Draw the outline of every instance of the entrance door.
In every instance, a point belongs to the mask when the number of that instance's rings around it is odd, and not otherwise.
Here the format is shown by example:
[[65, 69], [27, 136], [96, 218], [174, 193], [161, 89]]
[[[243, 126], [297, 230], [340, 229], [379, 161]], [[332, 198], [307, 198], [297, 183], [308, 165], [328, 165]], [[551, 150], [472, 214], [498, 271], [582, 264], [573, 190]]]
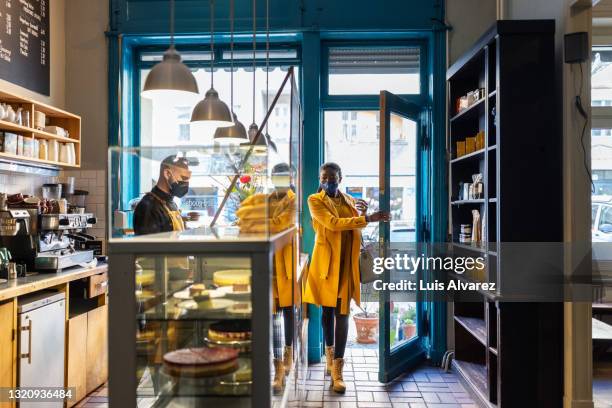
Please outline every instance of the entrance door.
[[[386, 258], [394, 258], [398, 254], [419, 257], [425, 250], [419, 245], [426, 240], [426, 217], [428, 205], [427, 171], [428, 165], [423, 142], [426, 133], [427, 119], [426, 112], [421, 106], [414, 104], [386, 91], [380, 91], [379, 195], [379, 206], [381, 210], [390, 212], [392, 220], [388, 223], [380, 223], [378, 234], [380, 244], [380, 255]], [[424, 360], [428, 328], [425, 303], [420, 298], [410, 297], [404, 292], [379, 291], [379, 381], [387, 382]], [[417, 283], [424, 271], [418, 270], [413, 274], [408, 270], [386, 269], [381, 276], [384, 283], [397, 282], [403, 279]]]

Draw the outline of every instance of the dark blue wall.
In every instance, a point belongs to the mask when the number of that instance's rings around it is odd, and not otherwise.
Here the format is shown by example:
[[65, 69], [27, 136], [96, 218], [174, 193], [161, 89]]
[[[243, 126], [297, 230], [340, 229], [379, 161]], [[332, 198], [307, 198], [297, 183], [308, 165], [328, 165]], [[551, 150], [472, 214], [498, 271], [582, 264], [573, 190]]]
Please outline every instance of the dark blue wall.
[[[432, 28], [432, 18], [440, 19], [443, 14], [443, 0], [307, 0], [270, 0], [270, 26], [275, 31], [339, 30], [344, 31], [384, 31], [427, 30]], [[112, 16], [111, 29], [124, 33], [157, 33], [168, 32], [169, 0], [111, 0]], [[207, 32], [209, 28], [209, 2], [205, 0], [176, 0], [176, 32], [193, 33]], [[235, 0], [236, 30], [250, 31], [252, 26], [252, 0]], [[228, 30], [229, 0], [215, 0], [215, 23], [220, 31]], [[265, 0], [258, 0], [257, 5], [258, 27], [265, 27]]]

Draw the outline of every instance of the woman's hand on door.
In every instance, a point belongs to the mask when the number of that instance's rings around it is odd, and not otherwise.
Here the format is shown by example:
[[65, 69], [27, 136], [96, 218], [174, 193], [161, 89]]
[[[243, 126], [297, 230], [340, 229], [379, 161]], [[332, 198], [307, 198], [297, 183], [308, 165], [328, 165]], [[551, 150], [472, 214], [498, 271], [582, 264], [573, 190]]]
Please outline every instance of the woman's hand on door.
[[376, 212], [366, 216], [366, 221], [369, 222], [378, 222], [380, 221], [385, 222], [389, 222], [390, 220], [390, 213], [381, 211], [377, 211], [379, 212]]

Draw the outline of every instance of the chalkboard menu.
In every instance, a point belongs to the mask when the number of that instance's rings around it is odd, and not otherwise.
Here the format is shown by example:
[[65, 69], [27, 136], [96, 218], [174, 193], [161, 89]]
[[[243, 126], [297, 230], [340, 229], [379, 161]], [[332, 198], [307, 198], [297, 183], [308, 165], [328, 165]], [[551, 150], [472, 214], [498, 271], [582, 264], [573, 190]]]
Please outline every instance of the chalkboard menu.
[[50, 57], [49, 6], [50, 0], [0, 0], [0, 78], [47, 96], [50, 92], [50, 71], [49, 67]]

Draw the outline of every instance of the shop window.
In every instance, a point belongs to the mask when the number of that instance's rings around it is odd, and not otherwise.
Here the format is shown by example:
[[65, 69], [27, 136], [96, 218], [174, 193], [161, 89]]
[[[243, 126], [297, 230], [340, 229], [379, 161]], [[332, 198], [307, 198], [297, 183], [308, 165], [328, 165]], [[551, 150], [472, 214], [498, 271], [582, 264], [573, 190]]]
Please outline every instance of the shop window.
[[420, 48], [407, 46], [380, 47], [368, 46], [359, 47], [343, 46], [333, 46], [328, 48], [328, 95], [377, 95], [383, 89], [396, 94], [419, 94], [421, 85], [420, 70]]
[[[203, 65], [192, 70], [201, 94], [195, 98], [168, 98], [151, 100], [144, 98], [140, 98], [140, 145], [145, 146], [212, 145], [214, 141], [213, 136], [216, 129], [212, 129], [190, 125], [190, 118], [193, 108], [210, 87], [210, 70]], [[286, 86], [268, 123], [268, 131], [277, 148], [277, 153], [271, 153], [269, 167], [281, 162], [285, 162], [289, 159], [290, 117], [290, 87]], [[234, 71], [234, 110], [241, 122], [248, 128], [253, 120], [252, 77], [252, 67], [236, 67]], [[266, 115], [266, 95], [270, 105], [287, 73], [287, 67], [271, 66], [269, 74], [269, 93], [266, 94], [266, 73], [263, 67], [256, 68], [256, 89], [255, 120], [259, 125]], [[190, 187], [195, 191], [205, 191], [200, 195], [209, 196], [219, 187], [217, 181], [208, 176], [210, 163], [200, 163], [192, 168], [193, 174]], [[159, 162], [152, 160], [142, 161], [140, 170], [141, 178], [140, 193], [148, 192], [157, 178]], [[215, 70], [214, 85], [222, 100], [230, 105], [230, 71], [228, 67], [220, 67]], [[140, 82], [141, 90], [150, 68], [140, 69]], [[299, 78], [299, 68], [295, 67], [296, 78]]]

